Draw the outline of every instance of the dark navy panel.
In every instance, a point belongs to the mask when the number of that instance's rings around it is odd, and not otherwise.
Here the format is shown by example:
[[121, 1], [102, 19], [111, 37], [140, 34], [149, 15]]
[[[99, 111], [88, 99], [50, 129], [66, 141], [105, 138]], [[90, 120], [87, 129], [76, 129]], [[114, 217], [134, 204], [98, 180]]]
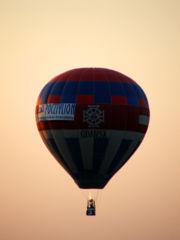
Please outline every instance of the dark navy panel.
[[95, 102], [96, 104], [103, 103], [101, 104], [111, 103], [111, 95], [109, 85], [107, 81], [105, 82], [94, 82], [94, 88], [95, 98]]
[[123, 83], [113, 82], [108, 83], [110, 84], [111, 94], [113, 97], [114, 95], [121, 96], [125, 96], [126, 95], [122, 84]]
[[46, 103], [50, 92], [54, 84], [54, 82], [50, 82], [48, 83], [47, 83], [40, 93], [40, 97], [43, 102]]
[[123, 83], [124, 90], [125, 90], [129, 106], [130, 105], [137, 106], [139, 105], [139, 101], [136, 91], [135, 91], [130, 83]]
[[50, 95], [61, 95], [61, 94], [63, 90], [63, 88], [65, 84], [65, 82], [57, 81], [58, 82], [54, 82], [54, 84], [51, 90]]
[[46, 143], [49, 149], [56, 158], [56, 159], [68, 172], [72, 172], [72, 169], [69, 169], [68, 165], [66, 164], [66, 160], [65, 162], [60, 151], [58, 148], [58, 147], [54, 139], [52, 138], [50, 138], [46, 140]]
[[105, 150], [107, 147], [109, 141], [108, 138], [94, 138], [94, 142], [93, 163], [93, 170], [94, 172], [98, 172], [99, 169], [104, 159], [106, 151]]
[[77, 93], [79, 95], [87, 95], [85, 94], [89, 95], [92, 95], [93, 93], [93, 82], [91, 81], [84, 82], [80, 81], [78, 86]]
[[[123, 159], [124, 155], [126, 154], [132, 142], [132, 140], [128, 140], [124, 139], [124, 141], [123, 139], [118, 150], [115, 156], [115, 157], [112, 162], [108, 170], [108, 173], [113, 173], [116, 169], [120, 162], [121, 163], [122, 161], [122, 165], [124, 164], [124, 160]], [[125, 161], [127, 160], [126, 158]]]
[[56, 143], [53, 138], [49, 138], [47, 141], [48, 146], [49, 144], [50, 149], [52, 149], [53, 153], [59, 157], [59, 159], [62, 159], [62, 156], [56, 144]]
[[131, 152], [130, 151], [127, 157], [128, 160], [134, 153], [137, 149], [141, 143], [143, 139], [142, 137], [142, 140], [138, 141], [137, 142], [134, 146], [134, 147]]
[[78, 85], [78, 81], [66, 81], [65, 86], [64, 84], [63, 90], [61, 96], [61, 102], [64, 103], [75, 103], [76, 98], [76, 94]]
[[83, 169], [83, 165], [81, 151], [79, 140], [78, 138], [68, 138], [64, 139], [66, 140], [68, 147], [69, 152], [71, 155], [71, 157], [76, 166], [79, 171], [82, 171]]

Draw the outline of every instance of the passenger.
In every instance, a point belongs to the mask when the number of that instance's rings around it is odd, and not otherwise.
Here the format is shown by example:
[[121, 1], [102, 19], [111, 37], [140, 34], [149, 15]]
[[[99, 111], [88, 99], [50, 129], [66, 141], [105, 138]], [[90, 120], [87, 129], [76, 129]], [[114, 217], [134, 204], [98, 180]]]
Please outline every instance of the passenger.
[[91, 216], [96, 215], [95, 202], [93, 199], [89, 199], [87, 203], [87, 208], [86, 215]]

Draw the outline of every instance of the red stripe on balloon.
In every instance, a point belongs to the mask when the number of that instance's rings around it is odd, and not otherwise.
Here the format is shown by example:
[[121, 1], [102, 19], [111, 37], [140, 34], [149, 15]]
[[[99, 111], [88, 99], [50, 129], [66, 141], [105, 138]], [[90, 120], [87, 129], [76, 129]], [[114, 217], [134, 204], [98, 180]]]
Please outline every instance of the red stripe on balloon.
[[76, 103], [79, 104], [93, 104], [94, 102], [94, 95], [77, 95], [76, 99]]
[[111, 96], [111, 100], [112, 104], [117, 105], [122, 104], [123, 105], [127, 105], [128, 104], [127, 97], [123, 96]]
[[145, 99], [141, 98], [139, 101], [139, 106], [143, 107], [147, 107], [147, 103], [146, 103]]
[[49, 95], [48, 98], [47, 102], [50, 103], [60, 103], [60, 97], [61, 99], [60, 95]]

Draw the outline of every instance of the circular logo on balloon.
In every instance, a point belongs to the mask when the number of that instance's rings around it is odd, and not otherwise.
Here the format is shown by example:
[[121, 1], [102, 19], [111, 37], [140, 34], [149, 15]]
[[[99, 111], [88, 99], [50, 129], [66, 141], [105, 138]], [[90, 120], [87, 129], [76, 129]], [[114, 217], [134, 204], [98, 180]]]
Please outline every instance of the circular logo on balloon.
[[104, 123], [104, 111], [100, 109], [100, 106], [98, 105], [89, 105], [87, 111], [86, 109], [83, 113], [83, 121], [88, 123], [89, 127], [99, 127], [99, 126], [103, 121]]

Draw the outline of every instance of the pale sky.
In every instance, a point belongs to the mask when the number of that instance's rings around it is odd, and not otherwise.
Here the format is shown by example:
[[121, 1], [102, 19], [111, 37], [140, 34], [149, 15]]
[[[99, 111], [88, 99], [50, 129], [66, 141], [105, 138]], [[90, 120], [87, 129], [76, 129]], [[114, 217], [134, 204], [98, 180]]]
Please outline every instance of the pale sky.
[[[180, 93], [180, 1], [176, 0], [108, 0], [70, 0], [30, 0], [0, 0], [0, 22], [1, 40], [0, 49], [1, 79], [1, 91], [0, 98], [1, 102], [0, 183], [0, 240], [7, 240], [60, 240], [82, 239], [115, 240], [180, 240], [180, 140]], [[83, 193], [68, 175], [58, 164], [47, 150], [40, 137], [36, 127], [34, 112], [38, 95], [43, 86], [53, 77], [61, 72], [78, 67], [106, 67], [119, 71], [131, 77], [144, 89], [149, 101], [151, 113], [150, 125], [146, 136], [140, 147], [128, 162], [112, 179], [101, 193], [97, 207], [97, 217], [85, 217], [86, 200]]]

